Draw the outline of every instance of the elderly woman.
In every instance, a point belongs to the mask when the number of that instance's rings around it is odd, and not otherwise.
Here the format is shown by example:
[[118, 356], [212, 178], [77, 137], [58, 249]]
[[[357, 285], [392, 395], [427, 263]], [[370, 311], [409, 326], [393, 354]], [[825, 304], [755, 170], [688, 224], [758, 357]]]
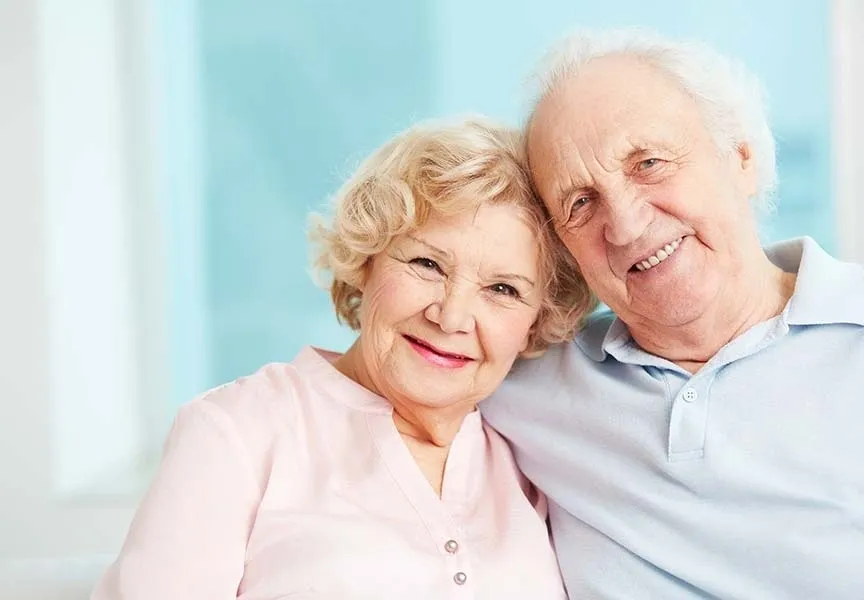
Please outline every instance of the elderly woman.
[[120, 556], [93, 593], [97, 600], [333, 599], [560, 599], [565, 595], [545, 524], [545, 502], [517, 470], [506, 442], [482, 423], [476, 405], [498, 387], [518, 355], [537, 355], [550, 343], [568, 338], [591, 305], [591, 296], [549, 228], [529, 184], [517, 135], [476, 120], [451, 125], [412, 128], [376, 152], [337, 194], [332, 225], [317, 227], [318, 265], [332, 275], [331, 293], [337, 316], [360, 333], [344, 355], [307, 346], [291, 363], [268, 365], [255, 374], [206, 393], [181, 409], [166, 445], [163, 463], [134, 521]]

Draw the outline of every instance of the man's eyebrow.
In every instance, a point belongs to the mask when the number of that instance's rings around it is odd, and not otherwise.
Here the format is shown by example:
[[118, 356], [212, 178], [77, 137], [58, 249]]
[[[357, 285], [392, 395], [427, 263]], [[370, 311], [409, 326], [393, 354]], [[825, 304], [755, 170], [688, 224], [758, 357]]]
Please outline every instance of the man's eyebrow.
[[621, 162], [627, 164], [646, 157], [649, 157], [659, 152], [663, 151], [655, 147], [650, 147], [646, 146], [638, 146], [634, 148], [626, 154]]
[[[658, 152], [665, 152], [658, 144], [651, 145], [645, 144], [636, 145], [626, 152], [625, 156], [614, 159], [621, 164], [625, 165], [643, 158], [648, 157]], [[568, 201], [574, 196], [583, 194], [589, 191], [592, 187], [580, 182], [576, 182], [559, 191], [557, 195], [557, 203], [563, 213], [566, 210]]]

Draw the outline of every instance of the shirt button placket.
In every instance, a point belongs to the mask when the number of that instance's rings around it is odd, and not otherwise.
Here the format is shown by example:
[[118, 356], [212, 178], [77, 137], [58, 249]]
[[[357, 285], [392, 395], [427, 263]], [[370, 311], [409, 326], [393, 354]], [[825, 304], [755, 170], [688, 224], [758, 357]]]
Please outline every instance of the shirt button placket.
[[707, 403], [708, 397], [706, 389], [696, 390], [700, 381], [691, 380], [678, 394], [678, 402], [673, 404], [671, 418], [669, 434], [669, 449], [670, 457], [676, 460], [697, 458], [703, 455], [707, 423]]
[[466, 585], [468, 583], [467, 564], [467, 557], [460, 553], [462, 549], [459, 543], [456, 539], [450, 539], [443, 543], [443, 548], [449, 556], [448, 561], [454, 569], [452, 577], [452, 582], [459, 591], [456, 597], [462, 598], [463, 597], [467, 598], [472, 597], [470, 590], [470, 586]]

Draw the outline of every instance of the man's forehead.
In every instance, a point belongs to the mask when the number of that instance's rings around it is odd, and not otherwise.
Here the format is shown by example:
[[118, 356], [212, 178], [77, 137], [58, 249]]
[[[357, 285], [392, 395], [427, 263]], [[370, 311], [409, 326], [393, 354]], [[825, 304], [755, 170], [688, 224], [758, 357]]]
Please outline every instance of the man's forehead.
[[684, 91], [668, 85], [643, 86], [639, 92], [638, 85], [627, 85], [622, 81], [620, 91], [611, 85], [606, 89], [590, 87], [578, 77], [569, 82], [563, 82], [551, 93], [539, 103], [529, 129], [529, 144], [540, 139], [572, 137], [577, 131], [580, 138], [621, 137], [620, 128], [625, 127], [631, 130], [625, 137], [656, 135], [676, 124], [682, 124], [683, 112], [692, 110], [695, 106], [694, 101]]
[[[562, 82], [539, 103], [528, 129], [529, 160], [533, 162], [532, 170], [552, 167], [552, 163], [570, 163], [575, 159], [585, 159], [587, 153], [601, 160], [625, 160], [633, 151], [675, 147], [690, 138], [694, 127], [703, 127], [701, 116], [692, 99], [684, 91], [656, 69], [647, 70], [639, 69], [639, 77], [648, 79], [657, 78], [655, 83], [640, 86], [640, 81], [611, 81], [606, 75], [628, 76], [627, 71], [615, 70], [608, 74], [586, 73]], [[596, 84], [601, 74], [607, 80], [605, 85]]]

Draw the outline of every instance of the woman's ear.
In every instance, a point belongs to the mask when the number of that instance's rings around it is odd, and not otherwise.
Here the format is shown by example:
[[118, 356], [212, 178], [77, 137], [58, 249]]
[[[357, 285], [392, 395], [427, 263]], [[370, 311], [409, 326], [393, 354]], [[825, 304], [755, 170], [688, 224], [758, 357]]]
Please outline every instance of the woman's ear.
[[365, 291], [365, 287], [367, 283], [372, 265], [373, 257], [367, 257], [365, 261], [359, 270], [358, 277], [356, 284], [354, 287], [360, 291], [361, 293]]
[[525, 336], [523, 343], [518, 354], [518, 358], [531, 358], [541, 355], [542, 351], [539, 352], [535, 350], [528, 350], [529, 347], [534, 345], [533, 343], [537, 329], [537, 324], [536, 320]]
[[529, 345], [534, 334], [534, 327], [534, 325], [525, 336], [522, 346], [520, 349], [520, 353], [525, 352]]

